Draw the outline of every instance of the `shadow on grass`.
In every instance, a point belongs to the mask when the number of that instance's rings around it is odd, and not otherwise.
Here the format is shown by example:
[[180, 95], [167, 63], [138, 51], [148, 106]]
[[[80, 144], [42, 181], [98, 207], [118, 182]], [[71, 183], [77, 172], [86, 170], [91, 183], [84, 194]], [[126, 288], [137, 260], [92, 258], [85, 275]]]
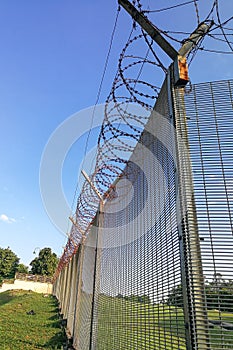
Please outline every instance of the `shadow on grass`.
[[10, 293], [8, 292], [10, 291], [8, 291], [0, 293], [0, 306], [1, 306], [8, 303], [9, 302], [14, 298], [14, 295]]
[[62, 331], [57, 332], [49, 341], [44, 344], [43, 348], [52, 349], [61, 349], [61, 347], [66, 345], [67, 344], [67, 340], [65, 332], [61, 330]]
[[[50, 320], [52, 320], [59, 321], [59, 317], [57, 313], [56, 315], [54, 315], [48, 318]], [[57, 312], [57, 311], [56, 310], [56, 312]]]
[[[18, 342], [18, 349], [22, 349], [27, 348], [27, 350], [29, 346], [33, 348], [34, 350], [35, 346], [37, 349], [62, 349], [63, 347], [66, 343], [62, 338], [58, 332], [51, 340], [43, 344], [38, 342], [36, 343], [29, 340], [24, 340], [20, 339]], [[6, 348], [9, 349], [11, 348]]]
[[34, 349], [36, 348], [39, 349], [63, 349], [64, 345], [65, 347], [67, 343], [66, 333], [61, 330], [60, 330], [50, 339], [45, 343], [38, 341], [36, 341], [36, 342], [29, 339], [18, 339], [18, 343], [17, 341], [18, 346], [17, 349], [20, 349], [29, 348], [29, 346]]
[[50, 328], [54, 328], [61, 329], [61, 333], [62, 331], [62, 329], [61, 320], [58, 319], [48, 325], [43, 326], [46, 328], [48, 327]]

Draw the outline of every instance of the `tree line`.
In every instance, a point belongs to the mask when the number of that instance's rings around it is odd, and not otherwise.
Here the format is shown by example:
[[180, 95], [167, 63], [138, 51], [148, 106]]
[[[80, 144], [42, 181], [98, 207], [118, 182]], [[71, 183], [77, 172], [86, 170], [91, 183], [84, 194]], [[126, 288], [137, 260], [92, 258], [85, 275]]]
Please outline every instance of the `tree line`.
[[52, 276], [56, 269], [59, 260], [56, 254], [52, 252], [51, 248], [45, 248], [41, 249], [38, 256], [30, 262], [30, 269], [25, 265], [21, 263], [19, 257], [8, 247], [6, 248], [0, 248], [0, 283], [5, 279], [9, 279], [14, 278], [16, 272], [29, 274], [28, 273], [41, 275]]
[[132, 294], [128, 296], [123, 296], [122, 294], [118, 294], [117, 297], [118, 298], [133, 302], [136, 302], [145, 304], [149, 304], [151, 303], [150, 299], [148, 295], [136, 295]]
[[[221, 311], [229, 312], [233, 312], [233, 280], [225, 280], [221, 273], [214, 273], [213, 277], [211, 282], [205, 281], [205, 292], [207, 308], [210, 309], [217, 309]], [[173, 288], [170, 292], [165, 304], [183, 308], [183, 298], [182, 285], [178, 285]]]

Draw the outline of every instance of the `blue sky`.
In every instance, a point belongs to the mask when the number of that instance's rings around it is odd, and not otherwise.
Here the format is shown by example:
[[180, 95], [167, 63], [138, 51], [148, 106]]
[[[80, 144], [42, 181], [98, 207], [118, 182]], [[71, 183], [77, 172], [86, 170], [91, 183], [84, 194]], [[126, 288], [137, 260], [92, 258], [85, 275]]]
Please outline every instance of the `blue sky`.
[[[0, 2], [0, 118], [1, 122], [0, 137], [0, 247], [9, 247], [21, 258], [22, 263], [28, 264], [34, 258], [33, 251], [36, 247], [42, 248], [48, 245], [60, 256], [67, 238], [53, 226], [44, 209], [40, 193], [39, 180], [40, 163], [43, 150], [50, 136], [59, 125], [74, 113], [94, 105], [105, 62], [117, 9], [117, 1], [79, 1], [43, 0], [37, 1], [21, 0], [9, 0]], [[191, 83], [232, 78], [232, 55], [213, 54], [201, 52], [195, 58], [190, 68]], [[104, 102], [109, 92], [116, 72], [118, 57], [131, 29], [131, 22], [128, 14], [121, 10], [107, 71], [99, 102]], [[163, 29], [190, 31], [196, 27], [195, 11], [193, 5], [151, 16], [154, 23]], [[80, 163], [83, 157], [86, 137], [84, 136], [71, 150], [65, 162], [63, 172], [63, 186], [68, 202], [71, 203], [74, 195]], [[233, 12], [232, 0], [220, 0], [221, 15], [223, 20], [227, 19]], [[213, 1], [199, 0], [200, 17], [204, 18]], [[207, 38], [206, 42], [211, 48], [229, 50], [225, 44]], [[157, 1], [158, 8], [177, 3], [175, 0]], [[154, 8], [152, 0], [141, 0], [146, 7]], [[232, 28], [232, 21], [227, 25]], [[179, 44], [174, 45], [179, 49]]]

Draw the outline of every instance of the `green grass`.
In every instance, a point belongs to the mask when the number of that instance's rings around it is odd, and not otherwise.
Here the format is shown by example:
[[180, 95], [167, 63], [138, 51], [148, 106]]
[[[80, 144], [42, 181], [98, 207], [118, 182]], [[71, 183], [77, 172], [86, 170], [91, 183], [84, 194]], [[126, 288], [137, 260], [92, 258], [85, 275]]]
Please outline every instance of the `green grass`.
[[[218, 326], [214, 326], [210, 331], [210, 337], [213, 350], [214, 349], [222, 349], [221, 345], [222, 345], [224, 349], [233, 349], [233, 331], [225, 330], [222, 328]], [[220, 312], [216, 310], [212, 310], [208, 312], [208, 319], [211, 320], [220, 320], [220, 318], [222, 322], [232, 323], [233, 325], [233, 315], [232, 313], [224, 312]]]
[[123, 299], [108, 297], [103, 295], [99, 297], [98, 320], [98, 341], [97, 350], [111, 350], [115, 349], [130, 350], [134, 349], [141, 350], [150, 349], [171, 350], [173, 349], [186, 350], [185, 339], [185, 330], [182, 309], [176, 308], [172, 306], [145, 304], [135, 302], [127, 301]]
[[[29, 291], [17, 290], [14, 290], [0, 293], [0, 350], [49, 349], [61, 349], [62, 345], [65, 341], [65, 337], [64, 333], [60, 327], [60, 322], [58, 314], [58, 307], [56, 299], [52, 295], [47, 296]], [[31, 310], [35, 311], [35, 315], [28, 315], [27, 312]]]
[[[122, 299], [111, 297], [104, 295], [99, 295], [98, 320], [97, 333], [98, 335], [97, 350], [130, 350], [134, 349], [141, 350], [153, 349], [166, 350], [174, 350], [172, 349], [186, 350], [185, 339], [185, 329], [183, 309], [163, 304], [154, 305], [128, 301]], [[229, 331], [225, 330], [219, 326], [214, 326], [210, 331], [210, 337], [211, 349], [233, 349], [233, 331]], [[221, 318], [223, 322], [233, 323], [233, 313], [222, 312], [221, 316], [217, 310], [212, 310], [208, 312], [208, 320], [218, 320]]]

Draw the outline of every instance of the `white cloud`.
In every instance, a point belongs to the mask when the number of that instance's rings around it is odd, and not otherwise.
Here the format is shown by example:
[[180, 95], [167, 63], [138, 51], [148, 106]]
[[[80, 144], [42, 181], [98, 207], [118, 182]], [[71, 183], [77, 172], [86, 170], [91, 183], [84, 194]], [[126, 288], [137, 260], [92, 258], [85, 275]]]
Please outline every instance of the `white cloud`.
[[2, 221], [6, 223], [12, 223], [17, 221], [13, 218], [10, 218], [6, 215], [5, 214], [1, 214], [0, 217], [0, 221]]

